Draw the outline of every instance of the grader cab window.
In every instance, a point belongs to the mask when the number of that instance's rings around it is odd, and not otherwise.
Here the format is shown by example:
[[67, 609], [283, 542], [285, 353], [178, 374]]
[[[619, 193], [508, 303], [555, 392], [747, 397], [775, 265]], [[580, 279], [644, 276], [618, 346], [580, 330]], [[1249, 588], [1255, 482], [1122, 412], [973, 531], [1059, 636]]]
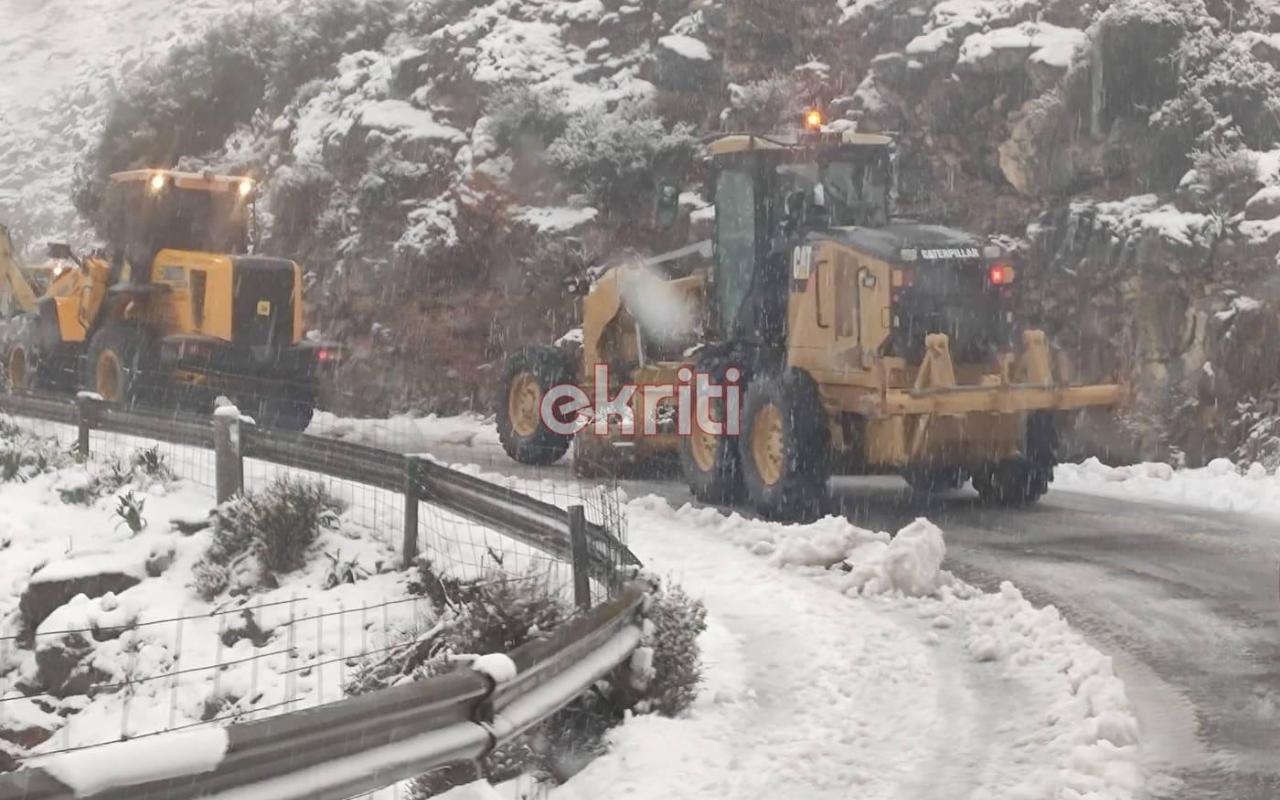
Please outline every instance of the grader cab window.
[[716, 249], [719, 268], [716, 275], [715, 302], [721, 331], [726, 332], [732, 330], [737, 313], [750, 287], [757, 259], [756, 194], [753, 174], [745, 169], [726, 169], [718, 174], [716, 184]]

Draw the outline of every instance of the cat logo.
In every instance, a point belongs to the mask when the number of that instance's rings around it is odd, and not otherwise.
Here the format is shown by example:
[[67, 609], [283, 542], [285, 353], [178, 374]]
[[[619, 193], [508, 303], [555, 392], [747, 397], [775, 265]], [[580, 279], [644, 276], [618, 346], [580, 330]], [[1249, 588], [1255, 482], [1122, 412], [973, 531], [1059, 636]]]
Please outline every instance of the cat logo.
[[806, 245], [796, 247], [793, 251], [792, 260], [792, 278], [796, 281], [807, 281], [811, 273], [812, 265], [812, 246]]
[[258, 300], [256, 308], [256, 312], [258, 316], [270, 316], [272, 307], [270, 301], [266, 300]]

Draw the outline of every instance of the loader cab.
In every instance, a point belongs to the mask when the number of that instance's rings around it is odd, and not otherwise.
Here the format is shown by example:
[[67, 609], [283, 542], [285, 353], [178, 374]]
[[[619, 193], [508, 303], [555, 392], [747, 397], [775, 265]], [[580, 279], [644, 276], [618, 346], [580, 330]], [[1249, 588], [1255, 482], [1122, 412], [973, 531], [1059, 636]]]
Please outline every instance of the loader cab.
[[157, 253], [163, 250], [231, 255], [244, 255], [249, 249], [255, 189], [253, 179], [159, 170], [136, 170], [112, 175], [105, 207], [109, 210], [106, 234], [117, 256], [113, 261], [114, 279], [126, 283], [145, 283], [147, 276], [127, 274], [126, 264], [137, 270], [149, 270]]
[[790, 252], [807, 235], [835, 227], [881, 227], [890, 219], [893, 178], [890, 136], [846, 132], [809, 134], [792, 139], [742, 134], [725, 136], [709, 145], [712, 165], [711, 186], [716, 208], [715, 247], [716, 259], [709, 297], [710, 324], [720, 339], [780, 343], [784, 333]]

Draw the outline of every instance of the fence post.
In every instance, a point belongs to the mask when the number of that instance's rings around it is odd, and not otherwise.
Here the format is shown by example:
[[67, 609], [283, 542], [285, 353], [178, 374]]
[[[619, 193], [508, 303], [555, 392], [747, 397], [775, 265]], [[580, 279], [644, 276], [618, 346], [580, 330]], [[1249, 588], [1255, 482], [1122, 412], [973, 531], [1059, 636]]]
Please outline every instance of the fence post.
[[101, 414], [104, 404], [102, 397], [98, 393], [82, 391], [77, 393], [76, 400], [78, 411], [78, 424], [77, 455], [83, 461], [88, 459], [90, 454], [90, 432], [101, 422]]
[[587, 528], [584, 507], [580, 505], [574, 505], [567, 508], [570, 533], [575, 603], [579, 609], [585, 611], [590, 609], [591, 603], [589, 564], [589, 553], [587, 537]]
[[404, 503], [404, 511], [402, 545], [402, 566], [407, 569], [413, 565], [418, 555], [419, 529], [419, 503], [422, 498], [422, 482], [426, 479], [427, 462], [417, 456], [407, 456], [405, 460]]
[[220, 505], [243, 491], [243, 460], [241, 452], [241, 426], [239, 409], [233, 405], [224, 405], [214, 411], [214, 429], [216, 501]]

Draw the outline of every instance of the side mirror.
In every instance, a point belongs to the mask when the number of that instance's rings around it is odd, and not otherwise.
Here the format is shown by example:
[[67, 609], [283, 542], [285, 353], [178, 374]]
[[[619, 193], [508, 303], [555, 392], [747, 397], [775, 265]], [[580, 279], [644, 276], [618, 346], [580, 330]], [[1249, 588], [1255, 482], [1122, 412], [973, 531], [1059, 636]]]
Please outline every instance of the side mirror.
[[656, 221], [658, 228], [670, 228], [677, 222], [679, 215], [679, 186], [672, 182], [664, 181], [658, 185], [657, 198]]

